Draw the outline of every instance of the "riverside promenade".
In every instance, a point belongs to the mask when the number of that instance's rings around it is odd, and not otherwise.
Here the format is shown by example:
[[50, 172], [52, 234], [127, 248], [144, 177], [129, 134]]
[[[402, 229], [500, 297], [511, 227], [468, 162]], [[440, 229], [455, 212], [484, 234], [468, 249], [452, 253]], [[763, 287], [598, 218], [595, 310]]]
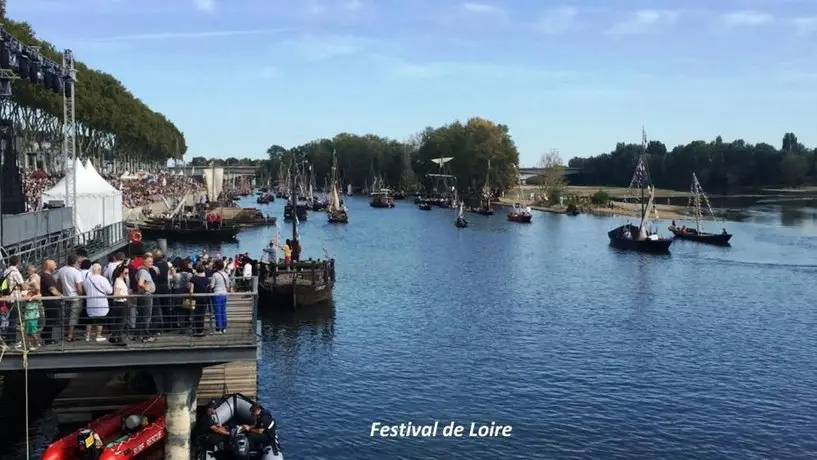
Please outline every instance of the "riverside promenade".
[[[45, 306], [39, 325], [40, 338], [53, 338], [56, 342], [35, 348], [24, 342], [21, 348], [6, 348], [0, 357], [0, 374], [11, 377], [36, 373], [52, 374], [69, 372], [78, 374], [103, 370], [144, 370], [153, 377], [158, 391], [166, 397], [166, 429], [165, 458], [173, 460], [188, 460], [191, 454], [190, 437], [195, 417], [197, 388], [206, 367], [239, 362], [254, 362], [258, 359], [260, 339], [257, 322], [257, 277], [253, 279], [236, 292], [227, 294], [227, 326], [223, 333], [216, 333], [214, 317], [209, 300], [215, 294], [200, 294], [195, 296], [198, 310], [190, 311], [178, 308], [164, 310], [178, 313], [167, 314], [160, 320], [154, 316], [153, 336], [151, 340], [142, 340], [128, 336], [138, 333], [128, 327], [129, 318], [113, 319], [103, 324], [102, 337], [107, 337], [118, 328], [126, 327], [124, 344], [115, 344], [105, 340], [97, 340], [93, 332], [86, 337], [84, 324], [77, 327], [73, 341], [67, 341], [68, 319], [65, 313], [64, 302], [83, 298], [63, 298]], [[187, 295], [153, 295], [154, 305], [180, 306]], [[15, 378], [15, 383], [28, 380]], [[133, 295], [130, 300], [135, 301], [139, 296]]]

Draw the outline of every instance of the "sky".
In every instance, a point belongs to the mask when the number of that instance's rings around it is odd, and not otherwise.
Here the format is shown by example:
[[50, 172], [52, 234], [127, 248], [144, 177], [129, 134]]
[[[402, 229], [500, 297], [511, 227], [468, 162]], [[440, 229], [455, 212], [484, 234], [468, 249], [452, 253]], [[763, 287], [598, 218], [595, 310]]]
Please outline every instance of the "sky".
[[670, 147], [697, 139], [736, 138], [779, 146], [784, 133], [792, 130], [805, 145], [817, 146], [814, 122], [817, 108], [817, 0], [721, 0], [716, 2], [653, 0], [596, 0], [551, 2], [527, 0], [435, 0], [8, 0], [8, 17], [29, 22], [39, 36], [61, 48], [72, 48], [77, 59], [113, 75], [151, 108], [163, 113], [183, 131], [189, 148], [187, 156], [260, 158], [272, 143], [289, 147], [342, 132], [380, 135], [403, 140], [425, 128], [477, 116], [508, 125], [524, 166], [533, 166], [545, 152], [557, 149], [564, 160], [611, 151], [617, 142], [640, 142], [642, 125], [651, 139], [661, 140]]

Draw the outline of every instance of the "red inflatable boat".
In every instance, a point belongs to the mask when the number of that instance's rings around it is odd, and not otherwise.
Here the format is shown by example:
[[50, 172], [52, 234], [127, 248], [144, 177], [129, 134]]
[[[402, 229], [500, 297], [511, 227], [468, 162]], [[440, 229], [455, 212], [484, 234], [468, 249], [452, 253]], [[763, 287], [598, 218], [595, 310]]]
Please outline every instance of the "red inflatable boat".
[[[42, 460], [79, 460], [82, 452], [94, 449], [101, 450], [99, 460], [120, 460], [137, 458], [143, 451], [165, 439], [165, 400], [163, 396], [158, 396], [152, 399], [122, 409], [94, 420], [85, 427], [67, 435], [51, 444], [43, 455]], [[123, 433], [123, 420], [130, 415], [141, 415], [147, 417], [147, 424], [133, 433]], [[95, 441], [98, 436], [101, 445]]]

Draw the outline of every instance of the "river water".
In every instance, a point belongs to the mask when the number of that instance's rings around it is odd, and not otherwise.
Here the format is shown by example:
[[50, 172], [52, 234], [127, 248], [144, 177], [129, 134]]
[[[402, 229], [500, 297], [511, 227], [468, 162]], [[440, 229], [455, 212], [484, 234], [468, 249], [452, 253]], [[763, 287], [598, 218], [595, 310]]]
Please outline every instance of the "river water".
[[[330, 226], [318, 212], [300, 227], [305, 257], [323, 257], [324, 249], [337, 259], [337, 280], [333, 305], [284, 314], [262, 304], [263, 356], [258, 365], [260, 401], [275, 414], [285, 454], [291, 459], [551, 459], [574, 458], [613, 459], [780, 459], [813, 458], [817, 453], [817, 376], [815, 292], [817, 229], [811, 219], [784, 226], [771, 209], [755, 211], [756, 218], [727, 225], [734, 236], [731, 249], [675, 242], [670, 256], [649, 256], [610, 249], [605, 232], [626, 219], [535, 213], [532, 225], [509, 224], [500, 212], [494, 217], [470, 216], [471, 228], [455, 229], [453, 210], [421, 212], [407, 200], [393, 209], [371, 209], [364, 198], [349, 198], [350, 225]], [[430, 424], [511, 424], [511, 438], [460, 437], [384, 438], [370, 436], [372, 422]], [[270, 227], [241, 232], [238, 243], [209, 249], [231, 255], [245, 250], [257, 256], [277, 230]], [[171, 244], [170, 253], [198, 252], [199, 247]], [[283, 202], [259, 207], [281, 218]]]

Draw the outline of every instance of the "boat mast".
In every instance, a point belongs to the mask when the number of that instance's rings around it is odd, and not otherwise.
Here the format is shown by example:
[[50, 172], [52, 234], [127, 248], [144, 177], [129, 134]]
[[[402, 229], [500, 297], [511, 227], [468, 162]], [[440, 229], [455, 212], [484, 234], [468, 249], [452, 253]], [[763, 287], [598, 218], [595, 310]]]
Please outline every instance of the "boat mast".
[[641, 151], [637, 173], [640, 173], [639, 182], [641, 201], [641, 220], [643, 226], [647, 211], [647, 205], [644, 192], [647, 179], [646, 161], [647, 141], [647, 136], [644, 128], [642, 125], [642, 136]]
[[693, 177], [692, 190], [695, 210], [696, 226], [696, 230], [698, 233], [702, 232], [701, 223], [701, 207], [700, 190], [700, 186], [695, 173], [693, 173]]
[[297, 197], [298, 193], [295, 192], [296, 186], [295, 161], [295, 155], [293, 152], [293, 156], [291, 164], [291, 183], [293, 192], [289, 194], [292, 208], [293, 217], [292, 222], [292, 234], [293, 242], [297, 240]]

